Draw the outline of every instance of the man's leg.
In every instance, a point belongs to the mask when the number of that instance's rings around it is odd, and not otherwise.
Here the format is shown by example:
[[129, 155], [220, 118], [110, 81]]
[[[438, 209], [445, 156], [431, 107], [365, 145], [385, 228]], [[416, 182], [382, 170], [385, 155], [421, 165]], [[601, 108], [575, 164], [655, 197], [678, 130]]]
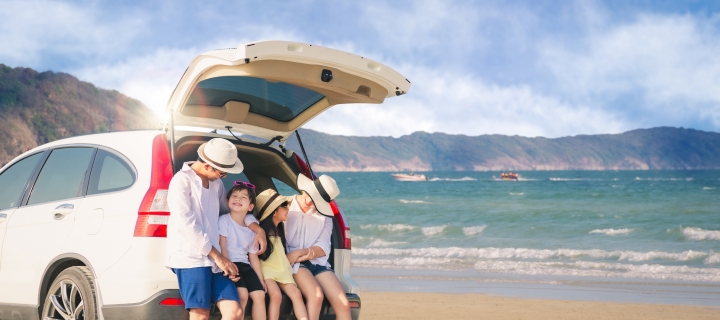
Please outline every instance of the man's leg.
[[190, 320], [207, 320], [209, 317], [212, 297], [210, 285], [212, 280], [212, 274], [210, 266], [193, 268], [173, 269], [178, 279], [181, 297], [185, 303], [186, 309], [189, 309]]
[[243, 317], [243, 311], [240, 305], [240, 300], [235, 283], [221, 273], [212, 274], [212, 297], [221, 313], [223, 320], [241, 320]]

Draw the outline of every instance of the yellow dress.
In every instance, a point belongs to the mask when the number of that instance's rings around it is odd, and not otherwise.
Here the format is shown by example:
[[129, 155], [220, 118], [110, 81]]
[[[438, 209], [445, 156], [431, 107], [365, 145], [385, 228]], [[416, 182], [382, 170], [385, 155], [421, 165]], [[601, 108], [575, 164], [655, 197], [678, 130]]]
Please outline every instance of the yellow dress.
[[269, 236], [274, 249], [266, 261], [260, 260], [263, 274], [265, 279], [272, 279], [278, 283], [289, 284], [295, 284], [292, 276], [293, 272], [285, 253], [285, 249], [279, 236]]

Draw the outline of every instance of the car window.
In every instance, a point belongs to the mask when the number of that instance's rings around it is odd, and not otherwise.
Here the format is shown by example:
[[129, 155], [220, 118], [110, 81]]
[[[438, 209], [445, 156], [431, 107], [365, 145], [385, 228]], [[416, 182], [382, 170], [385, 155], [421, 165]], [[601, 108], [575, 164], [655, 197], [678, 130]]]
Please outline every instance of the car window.
[[289, 121], [319, 101], [323, 99], [323, 95], [314, 91], [294, 85], [282, 82], [270, 82], [262, 78], [235, 76], [224, 76], [201, 81], [192, 92], [187, 104], [192, 105], [202, 105], [220, 107], [224, 106], [228, 101], [238, 101], [248, 103], [250, 107], [249, 112], [259, 114], [280, 121]]
[[92, 170], [88, 190], [88, 195], [104, 193], [122, 190], [128, 188], [133, 185], [136, 179], [135, 174], [130, 165], [116, 155], [104, 150], [98, 150]]
[[94, 152], [94, 148], [63, 148], [53, 150], [44, 165], [35, 183], [27, 205], [77, 197], [82, 195], [82, 188], [84, 184], [84, 179]]
[[0, 174], [0, 210], [2, 210], [18, 206], [24, 189], [38, 162], [42, 155], [42, 152], [30, 156], [17, 162]]

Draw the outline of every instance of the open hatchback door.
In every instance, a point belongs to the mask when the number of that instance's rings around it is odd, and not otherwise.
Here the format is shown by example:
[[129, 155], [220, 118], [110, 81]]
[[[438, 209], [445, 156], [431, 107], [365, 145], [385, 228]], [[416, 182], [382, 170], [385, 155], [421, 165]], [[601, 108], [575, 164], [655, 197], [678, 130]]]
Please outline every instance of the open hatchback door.
[[411, 84], [406, 78], [394, 70], [378, 62], [352, 54], [328, 48], [300, 43], [283, 41], [264, 41], [241, 45], [237, 48], [217, 50], [201, 54], [192, 61], [169, 100], [167, 108], [171, 115], [175, 126], [187, 126], [226, 130], [227, 125], [238, 132], [268, 139], [279, 137], [282, 142], [297, 129], [317, 115], [335, 105], [349, 103], [382, 103], [385, 98], [406, 94]]

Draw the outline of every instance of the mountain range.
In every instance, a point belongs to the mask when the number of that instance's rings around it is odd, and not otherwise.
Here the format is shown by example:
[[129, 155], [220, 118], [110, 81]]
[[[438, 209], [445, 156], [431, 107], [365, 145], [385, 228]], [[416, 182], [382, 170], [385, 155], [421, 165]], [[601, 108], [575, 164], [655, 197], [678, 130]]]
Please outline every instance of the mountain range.
[[[553, 138], [489, 135], [473, 136], [418, 132], [399, 137], [360, 137], [333, 135], [305, 129], [299, 131], [314, 170], [321, 172], [340, 171], [461, 171], [586, 170], [655, 170], [720, 169], [720, 133], [668, 127], [633, 130], [620, 134], [582, 135], [569, 137]], [[84, 134], [120, 130], [158, 127], [157, 115], [139, 101], [128, 97], [114, 90], [102, 89], [64, 73], [38, 72], [28, 68], [12, 68], [0, 63], [0, 166], [23, 152], [37, 146], [57, 139]], [[300, 153], [297, 141], [293, 135], [286, 147]]]

